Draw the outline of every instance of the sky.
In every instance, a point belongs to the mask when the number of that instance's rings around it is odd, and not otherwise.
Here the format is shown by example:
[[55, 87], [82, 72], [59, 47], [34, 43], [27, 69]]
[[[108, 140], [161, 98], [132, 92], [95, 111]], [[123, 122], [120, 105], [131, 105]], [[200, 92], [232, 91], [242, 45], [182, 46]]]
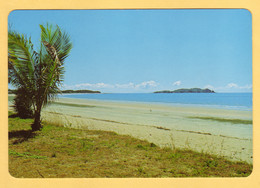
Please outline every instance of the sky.
[[8, 19], [9, 26], [14, 30], [31, 38], [37, 51], [40, 43], [40, 29], [39, 24], [57, 24], [70, 35], [74, 47], [65, 62], [65, 77], [62, 89], [83, 89], [98, 90], [104, 93], [144, 93], [162, 90], [173, 90], [183, 88], [208, 88], [218, 92], [252, 92], [252, 17], [250, 11], [243, 9], [186, 9], [178, 10], [171, 9], [167, 10], [17, 10], [10, 13]]

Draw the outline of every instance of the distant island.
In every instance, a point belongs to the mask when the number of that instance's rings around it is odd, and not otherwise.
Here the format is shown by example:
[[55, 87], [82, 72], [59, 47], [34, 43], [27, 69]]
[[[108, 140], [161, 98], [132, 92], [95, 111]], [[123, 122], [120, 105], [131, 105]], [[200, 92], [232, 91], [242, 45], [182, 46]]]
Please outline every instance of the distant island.
[[60, 92], [65, 93], [102, 93], [99, 91], [85, 90], [63, 90]]
[[[85, 90], [62, 90], [61, 93], [102, 93], [99, 91]], [[8, 94], [16, 94], [16, 91], [18, 90], [14, 89], [8, 89]]]
[[155, 93], [215, 93], [214, 91], [207, 88], [205, 89], [196, 88], [193, 88], [189, 89], [179, 89], [172, 91], [168, 90], [158, 91], [153, 92]]

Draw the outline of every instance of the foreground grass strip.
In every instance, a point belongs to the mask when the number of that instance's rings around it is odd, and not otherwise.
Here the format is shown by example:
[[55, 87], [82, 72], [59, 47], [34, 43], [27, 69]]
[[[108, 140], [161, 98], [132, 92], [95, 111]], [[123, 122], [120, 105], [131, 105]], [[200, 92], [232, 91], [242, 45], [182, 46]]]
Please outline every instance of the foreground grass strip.
[[38, 159], [45, 159], [48, 157], [44, 156], [40, 156], [34, 155], [28, 152], [21, 153], [13, 151], [14, 150], [9, 150], [9, 155], [13, 155], [21, 157], [31, 158]]
[[[36, 132], [34, 136], [23, 142], [17, 144], [13, 144], [17, 139], [21, 139], [22, 134], [15, 134], [9, 138], [9, 171], [12, 176], [19, 178], [87, 178], [109, 177], [113, 178], [128, 177], [244, 177], [249, 176], [252, 171], [252, 165], [244, 162], [233, 162], [221, 157], [186, 150], [163, 148], [158, 147], [156, 144], [141, 140], [125, 135], [119, 135], [113, 132], [75, 129], [55, 126], [45, 122], [42, 131]], [[9, 133], [21, 133], [30, 130], [31, 120], [25, 120], [9, 117]], [[45, 160], [39, 159], [46, 157]]]
[[235, 119], [217, 118], [219, 117], [210, 117], [194, 116], [189, 116], [188, 118], [196, 119], [209, 120], [221, 122], [225, 122], [235, 124], [252, 124], [252, 120]]

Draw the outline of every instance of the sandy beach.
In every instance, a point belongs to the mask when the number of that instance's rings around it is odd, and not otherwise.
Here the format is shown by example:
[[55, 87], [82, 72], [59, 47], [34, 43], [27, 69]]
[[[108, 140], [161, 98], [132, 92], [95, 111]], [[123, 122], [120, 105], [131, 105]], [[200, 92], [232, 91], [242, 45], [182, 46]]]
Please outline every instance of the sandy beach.
[[228, 122], [222, 122], [211, 120], [200, 119], [195, 117], [209, 117], [231, 119], [252, 120], [252, 111], [230, 110], [190, 106], [178, 106], [131, 102], [122, 102], [65, 98], [60, 98], [54, 103], [44, 108], [42, 115], [43, 120], [50, 122], [56, 123], [70, 127], [100, 130], [113, 131], [119, 134], [130, 135], [134, 137], [152, 142], [162, 147], [181, 148], [191, 149], [195, 151], [218, 155], [234, 161], [245, 161], [251, 164], [253, 159], [252, 142], [252, 124], [236, 124]]

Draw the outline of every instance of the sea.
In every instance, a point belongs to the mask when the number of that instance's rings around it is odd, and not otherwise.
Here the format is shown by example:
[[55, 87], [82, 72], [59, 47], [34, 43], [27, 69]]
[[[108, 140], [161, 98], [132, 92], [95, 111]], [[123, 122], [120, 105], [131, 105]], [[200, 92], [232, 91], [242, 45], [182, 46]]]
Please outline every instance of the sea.
[[157, 103], [167, 105], [193, 106], [208, 107], [224, 109], [243, 110], [252, 111], [252, 103], [253, 105], [252, 97], [252, 93], [102, 93], [100, 94], [63, 94], [58, 96], [61, 98], [66, 98], [85, 99], [98, 100], [115, 101], [134, 102], [153, 103]]

